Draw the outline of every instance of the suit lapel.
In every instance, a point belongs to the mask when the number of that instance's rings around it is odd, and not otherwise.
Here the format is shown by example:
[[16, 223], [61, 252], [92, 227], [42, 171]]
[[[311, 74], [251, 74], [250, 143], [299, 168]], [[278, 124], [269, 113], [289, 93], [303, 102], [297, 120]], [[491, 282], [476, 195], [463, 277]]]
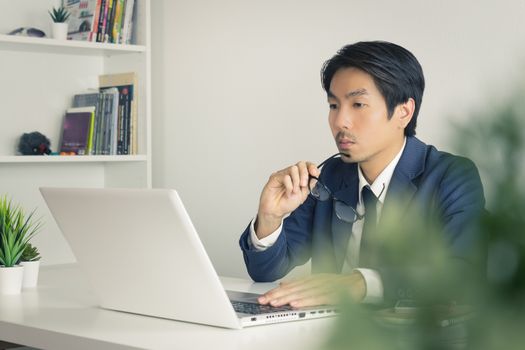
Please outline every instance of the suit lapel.
[[403, 215], [406, 211], [417, 189], [414, 179], [420, 175], [425, 170], [426, 145], [415, 137], [407, 137], [407, 142], [402, 155], [395, 169], [391, 179], [385, 199], [381, 215], [381, 219], [392, 212], [398, 215]]
[[397, 173], [395, 171], [392, 177], [387, 194], [386, 195], [379, 223], [381, 223], [382, 219], [392, 212], [401, 215], [405, 213], [417, 189], [415, 185], [403, 174]]

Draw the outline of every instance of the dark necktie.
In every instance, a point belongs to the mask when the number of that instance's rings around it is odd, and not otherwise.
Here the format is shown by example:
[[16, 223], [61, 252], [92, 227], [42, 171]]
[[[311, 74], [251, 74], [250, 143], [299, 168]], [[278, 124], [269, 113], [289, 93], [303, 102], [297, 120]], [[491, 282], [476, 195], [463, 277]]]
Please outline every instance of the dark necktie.
[[377, 198], [369, 186], [364, 186], [361, 193], [365, 209], [364, 218], [364, 224], [361, 237], [360, 252], [360, 266], [362, 266], [361, 262], [365, 263], [370, 261], [370, 255], [371, 253], [370, 244], [373, 240], [371, 235], [373, 235], [377, 225]]

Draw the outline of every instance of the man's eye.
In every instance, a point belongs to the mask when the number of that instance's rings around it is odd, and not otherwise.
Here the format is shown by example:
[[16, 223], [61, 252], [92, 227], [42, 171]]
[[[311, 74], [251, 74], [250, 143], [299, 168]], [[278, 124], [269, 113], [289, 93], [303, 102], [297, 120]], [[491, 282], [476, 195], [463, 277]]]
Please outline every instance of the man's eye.
[[356, 102], [353, 104], [354, 108], [362, 108], [366, 105], [365, 104], [357, 102]]
[[337, 105], [335, 104], [329, 104], [329, 108], [333, 110], [337, 109]]

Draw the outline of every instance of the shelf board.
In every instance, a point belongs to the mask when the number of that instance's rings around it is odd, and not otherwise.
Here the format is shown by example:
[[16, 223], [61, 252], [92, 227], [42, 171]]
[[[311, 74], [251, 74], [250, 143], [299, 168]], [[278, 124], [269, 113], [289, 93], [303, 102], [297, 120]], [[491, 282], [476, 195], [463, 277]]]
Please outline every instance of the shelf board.
[[106, 162], [143, 162], [147, 160], [146, 155], [94, 155], [90, 156], [0, 156], [0, 163], [72, 163], [95, 162], [105, 163]]
[[109, 56], [123, 54], [146, 52], [145, 46], [139, 45], [132, 45], [105, 43], [89, 42], [85, 41], [63, 40], [59, 40], [47, 38], [41, 38], [16, 36], [0, 34], [0, 50], [19, 51], [26, 51], [43, 53], [91, 55], [96, 56]]

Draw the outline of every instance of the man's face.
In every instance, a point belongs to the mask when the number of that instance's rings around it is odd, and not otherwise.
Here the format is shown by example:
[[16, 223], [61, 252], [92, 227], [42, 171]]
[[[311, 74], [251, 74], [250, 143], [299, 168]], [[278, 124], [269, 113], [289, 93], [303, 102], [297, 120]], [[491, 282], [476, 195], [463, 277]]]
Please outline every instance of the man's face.
[[330, 107], [329, 122], [339, 152], [347, 154], [341, 158], [346, 162], [371, 163], [385, 166], [398, 152], [404, 136], [404, 127], [399, 118], [400, 112], [397, 107], [392, 118], [388, 120], [388, 113], [385, 100], [373, 81], [373, 77], [361, 70], [354, 68], [345, 68], [337, 71], [331, 80], [330, 89], [328, 93], [328, 102]]

